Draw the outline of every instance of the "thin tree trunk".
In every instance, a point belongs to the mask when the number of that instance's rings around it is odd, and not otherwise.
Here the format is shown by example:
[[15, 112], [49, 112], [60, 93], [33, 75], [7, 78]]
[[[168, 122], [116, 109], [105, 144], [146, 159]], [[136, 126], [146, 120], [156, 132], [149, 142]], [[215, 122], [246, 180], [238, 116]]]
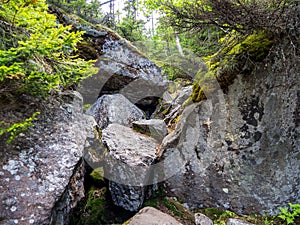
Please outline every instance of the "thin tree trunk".
[[152, 36], [153, 38], [155, 34], [154, 23], [154, 15], [152, 11], [152, 15], [151, 20], [152, 24], [150, 25], [152, 25], [151, 30]]
[[180, 41], [178, 34], [175, 32], [176, 45], [179, 53], [181, 56], [185, 56], [184, 55]]

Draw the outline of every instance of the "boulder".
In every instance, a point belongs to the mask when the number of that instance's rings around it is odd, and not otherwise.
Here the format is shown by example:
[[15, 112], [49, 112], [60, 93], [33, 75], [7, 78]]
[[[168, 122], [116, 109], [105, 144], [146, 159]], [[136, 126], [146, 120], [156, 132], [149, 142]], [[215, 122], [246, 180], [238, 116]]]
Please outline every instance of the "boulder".
[[[161, 69], [154, 63], [147, 58], [132, 45], [113, 32], [107, 30], [105, 33], [105, 28], [87, 27], [83, 29], [94, 31], [91, 33], [84, 33], [91, 46], [94, 46], [98, 53], [98, 58], [95, 66], [99, 68], [99, 72], [91, 77], [84, 80], [81, 85], [80, 91], [84, 97], [85, 103], [91, 104], [96, 101], [97, 97], [107, 94], [121, 93], [133, 103], [145, 108], [150, 107], [155, 107], [157, 103], [157, 99], [161, 98], [168, 86], [168, 82], [161, 74]], [[72, 24], [79, 30], [83, 28], [77, 24]], [[83, 51], [82, 55], [87, 55]]]
[[94, 117], [98, 125], [98, 128], [102, 130], [110, 124], [115, 123], [120, 124], [126, 126], [131, 126], [132, 122], [143, 119], [144, 115], [143, 111], [138, 108], [122, 95], [120, 94], [116, 94], [112, 95], [104, 95], [99, 98], [85, 113]]
[[168, 131], [165, 123], [164, 120], [156, 119], [152, 119], [148, 120], [142, 120], [136, 121], [132, 123], [132, 128], [137, 131], [141, 133], [146, 134], [154, 138], [160, 142], [163, 138], [167, 135]]
[[130, 211], [137, 211], [142, 206], [145, 196], [146, 190], [146, 186], [152, 184], [150, 169], [152, 164], [156, 158], [155, 152], [156, 150], [157, 144], [156, 140], [148, 136], [138, 133], [127, 127], [117, 124], [110, 124], [102, 133], [102, 139], [103, 143], [107, 148], [108, 150], [104, 166], [105, 176], [109, 181], [109, 189], [111, 193], [114, 204], [122, 207]]
[[161, 224], [168, 225], [183, 225], [180, 223], [174, 218], [169, 215], [162, 212], [152, 207], [146, 207], [142, 209], [129, 221], [128, 225], [163, 225]]
[[100, 57], [96, 64], [101, 72], [101, 76], [107, 80], [99, 90], [100, 95], [105, 94], [109, 94], [119, 92], [121, 93], [133, 103], [138, 103], [147, 105], [151, 104], [151, 101], [142, 101], [143, 99], [151, 97], [161, 98], [167, 87], [168, 82], [161, 74], [161, 69], [143, 55], [134, 47], [124, 40], [107, 40], [103, 46], [104, 55]]
[[59, 224], [68, 224], [70, 210], [75, 207], [78, 201], [84, 197], [84, 172], [83, 163], [81, 159], [85, 143], [86, 138], [93, 136], [93, 130], [94, 118], [82, 114], [82, 97], [76, 92], [69, 92], [61, 94], [60, 99], [63, 99], [63, 103], [49, 102], [45, 111], [41, 111], [39, 119], [31, 129], [29, 134], [20, 134], [12, 145], [4, 151], [1, 151], [0, 163], [0, 224], [34, 224], [38, 225]]
[[230, 218], [226, 223], [226, 225], [255, 225], [253, 224], [240, 219]]
[[164, 164], [165, 182], [168, 192], [187, 203], [189, 207], [196, 208], [213, 207], [232, 210], [239, 214], [265, 213], [276, 214], [279, 207], [289, 202], [299, 202], [300, 196], [300, 174], [298, 168], [300, 168], [300, 140], [299, 136], [300, 128], [300, 95], [299, 88], [300, 84], [299, 69], [299, 59], [292, 54], [287, 54], [288, 58], [280, 57], [278, 53], [283, 49], [292, 52], [292, 46], [288, 45], [274, 47], [264, 65], [259, 65], [251, 75], [239, 75], [229, 88], [226, 94], [219, 90], [210, 95], [206, 100], [186, 108], [174, 132], [168, 135], [163, 141], [160, 153]]

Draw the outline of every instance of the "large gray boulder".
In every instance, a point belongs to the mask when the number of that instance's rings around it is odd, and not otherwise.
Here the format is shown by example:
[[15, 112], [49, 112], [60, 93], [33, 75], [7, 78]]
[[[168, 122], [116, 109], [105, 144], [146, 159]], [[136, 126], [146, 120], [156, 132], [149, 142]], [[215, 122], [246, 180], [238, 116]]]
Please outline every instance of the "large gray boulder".
[[99, 129], [103, 129], [109, 125], [109, 124], [114, 123], [120, 124], [126, 126], [131, 126], [132, 122], [143, 119], [144, 115], [143, 111], [138, 108], [122, 95], [120, 94], [116, 94], [112, 95], [103, 95], [87, 110], [86, 114], [91, 115], [94, 117], [99, 127]]
[[104, 165], [105, 177], [109, 179], [109, 189], [111, 193], [114, 204], [115, 204], [131, 211], [137, 211], [142, 205], [146, 194], [146, 190], [145, 186], [151, 184], [151, 174], [149, 174], [150, 167], [156, 158], [155, 152], [158, 143], [152, 138], [138, 133], [127, 127], [117, 124], [110, 124], [102, 133], [102, 139], [103, 143], [108, 149], [105, 166]]
[[51, 13], [56, 14], [61, 23], [73, 26], [73, 30], [84, 31], [84, 42], [79, 43], [78, 48], [78, 52], [80, 56], [86, 59], [90, 59], [97, 60], [95, 66], [99, 68], [99, 72], [83, 81], [80, 86], [79, 91], [83, 96], [85, 104], [93, 104], [101, 95], [108, 94], [122, 93], [127, 98], [134, 103], [138, 103], [146, 107], [157, 103], [156, 100], [161, 97], [164, 92], [167, 88], [168, 84], [167, 80], [161, 75], [161, 70], [156, 64], [151, 61], [135, 47], [116, 33], [104, 27], [82, 24], [80, 19], [75, 19], [68, 16], [52, 5], [49, 9]]
[[70, 210], [75, 207], [78, 201], [84, 197], [84, 170], [81, 158], [85, 143], [86, 138], [93, 136], [93, 132], [94, 118], [82, 114], [82, 98], [78, 93], [75, 92], [71, 93], [64, 93], [59, 97], [64, 100], [62, 104], [54, 102], [48, 102], [49, 107], [45, 111], [41, 111], [40, 119], [36, 121], [29, 134], [20, 134], [15, 142], [16, 144], [6, 149], [1, 151], [0, 164], [0, 224], [21, 224], [25, 225], [32, 224], [38, 225], [59, 224], [68, 224]]
[[[161, 74], [161, 69], [141, 53], [132, 45], [113, 32], [107, 31], [104, 36], [95, 37], [87, 33], [85, 34], [91, 42], [97, 43], [96, 49], [102, 53], [99, 55], [95, 66], [99, 68], [99, 72], [91, 77], [84, 80], [81, 85], [80, 91], [83, 95], [85, 102], [90, 104], [96, 101], [97, 98], [105, 94], [110, 94], [121, 93], [132, 102], [140, 105], [144, 107], [153, 106], [157, 105], [157, 99], [162, 97], [162, 95], [168, 87], [168, 82]], [[104, 34], [105, 29], [103, 28], [99, 30]], [[74, 27], [78, 27], [76, 23]]]
[[[275, 47], [268, 59], [249, 76], [240, 75], [228, 89], [227, 95], [220, 90], [209, 96], [207, 100], [193, 106], [187, 107], [175, 131], [164, 139], [160, 153], [164, 162], [165, 178], [169, 192], [186, 202], [192, 208], [215, 207], [232, 210], [240, 214], [267, 213], [276, 213], [279, 207], [291, 202], [300, 203], [300, 140], [299, 136], [300, 128], [300, 91], [300, 72], [299, 59], [294, 54], [278, 55], [282, 48], [288, 48], [292, 46], [279, 46], [277, 51]], [[177, 175], [171, 177], [177, 171]]]
[[183, 225], [179, 222], [174, 218], [169, 215], [162, 212], [152, 207], [146, 207], [142, 209], [129, 221], [128, 225]]

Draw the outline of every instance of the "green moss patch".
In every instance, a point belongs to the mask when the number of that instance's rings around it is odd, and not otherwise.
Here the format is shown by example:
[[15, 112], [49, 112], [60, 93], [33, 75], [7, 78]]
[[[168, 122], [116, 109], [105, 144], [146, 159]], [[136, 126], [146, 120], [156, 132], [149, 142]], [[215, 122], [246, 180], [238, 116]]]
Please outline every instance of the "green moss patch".
[[[191, 98], [193, 102], [198, 102], [205, 99], [219, 87], [226, 93], [228, 90], [228, 86], [231, 85], [238, 74], [242, 74], [246, 75], [251, 73], [255, 67], [256, 63], [261, 62], [268, 54], [273, 42], [273, 38], [264, 32], [260, 31], [247, 36], [238, 36], [236, 35], [227, 39], [224, 47], [217, 53], [207, 59], [208, 71], [204, 71], [202, 70], [198, 71], [193, 87], [193, 91]], [[215, 84], [217, 80], [218, 85]]]
[[103, 167], [99, 167], [95, 169], [91, 172], [90, 177], [93, 179], [94, 183], [104, 183], [104, 172]]
[[74, 214], [72, 215], [70, 220], [70, 224], [79, 225], [93, 225], [108, 224], [108, 222], [106, 216], [106, 195], [107, 189], [104, 187], [100, 189], [94, 188], [94, 187], [89, 190], [86, 202], [85, 204], [82, 208], [82, 210], [79, 215]]

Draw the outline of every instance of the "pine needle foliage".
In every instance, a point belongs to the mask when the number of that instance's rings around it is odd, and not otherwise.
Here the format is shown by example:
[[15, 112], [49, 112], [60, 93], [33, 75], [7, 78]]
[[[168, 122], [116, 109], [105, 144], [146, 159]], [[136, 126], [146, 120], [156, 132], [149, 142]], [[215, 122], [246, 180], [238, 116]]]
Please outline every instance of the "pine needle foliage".
[[77, 83], [88, 76], [96, 72], [92, 65], [94, 61], [85, 61], [74, 55], [77, 43], [82, 40], [82, 36], [83, 32], [71, 32], [71, 26], [64, 26], [58, 23], [55, 16], [48, 13], [48, 6], [44, 0], [36, 0], [32, 1], [20, 0], [12, 0], [1, 3], [0, 12], [0, 30], [6, 30], [14, 35], [6, 40], [2, 40], [2, 43], [11, 42], [11, 45], [4, 45], [0, 46], [0, 94], [7, 94], [8, 92], [16, 94], [23, 93], [46, 96], [51, 89], [67, 88]]

